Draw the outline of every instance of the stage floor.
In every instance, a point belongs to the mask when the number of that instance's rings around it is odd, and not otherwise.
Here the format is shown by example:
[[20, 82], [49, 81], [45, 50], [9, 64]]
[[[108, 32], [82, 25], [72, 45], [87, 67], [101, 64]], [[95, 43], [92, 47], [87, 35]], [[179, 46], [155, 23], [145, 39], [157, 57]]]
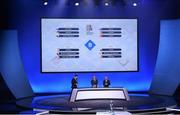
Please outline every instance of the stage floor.
[[171, 108], [176, 107], [177, 104], [173, 97], [163, 96], [152, 95], [144, 94], [130, 94], [130, 101], [116, 100], [92, 100], [73, 102], [74, 103], [69, 102], [69, 97], [71, 96], [67, 94], [65, 95], [57, 95], [43, 96], [39, 96], [28, 98], [23, 99], [16, 102], [17, 105], [23, 107], [35, 109], [40, 109], [47, 110], [52, 112], [67, 113], [94, 113], [98, 112], [109, 111], [110, 109], [110, 105], [112, 102], [113, 106], [113, 110], [115, 111], [119, 111], [124, 110], [132, 113], [147, 112], [159, 111], [166, 110], [167, 107]]

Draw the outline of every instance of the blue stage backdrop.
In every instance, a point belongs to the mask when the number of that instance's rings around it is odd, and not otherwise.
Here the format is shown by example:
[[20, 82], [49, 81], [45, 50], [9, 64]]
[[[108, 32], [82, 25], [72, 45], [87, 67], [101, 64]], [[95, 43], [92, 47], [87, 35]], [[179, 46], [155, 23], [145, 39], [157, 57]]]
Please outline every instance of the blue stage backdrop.
[[178, 19], [174, 20], [165, 20], [161, 21], [160, 41], [159, 46], [158, 56], [156, 64], [155, 72], [154, 72], [152, 84], [150, 89], [150, 93], [163, 95], [167, 95], [172, 96], [175, 92], [176, 89], [180, 83], [180, 76], [179, 78], [180, 70], [179, 72], [180, 66], [180, 60], [179, 62], [180, 56], [180, 50], [179, 52], [180, 47], [179, 42], [180, 44], [180, 20], [176, 20]]
[[79, 73], [79, 87], [90, 87], [90, 81], [93, 75], [96, 75], [99, 81], [99, 86], [102, 87], [102, 83], [104, 76], [108, 76], [111, 81], [111, 87], [124, 87], [131, 91], [146, 91], [149, 89], [155, 65], [158, 48], [159, 40], [159, 29], [161, 16], [172, 13], [163, 10], [165, 3], [158, 3], [158, 5], [153, 2], [152, 3], [146, 2], [139, 2], [137, 7], [135, 7], [129, 4], [125, 6], [121, 5], [113, 6], [103, 6], [105, 5], [95, 6], [92, 2], [93, 0], [86, 6], [81, 5], [77, 7], [75, 6], [69, 6], [65, 5], [65, 0], [60, 0], [53, 2], [49, 1], [48, 5], [44, 6], [40, 1], [32, 0], [19, 0], [18, 7], [12, 6], [12, 16], [13, 20], [11, 22], [14, 28], [17, 28], [18, 32], [19, 45], [23, 63], [31, 85], [35, 93], [42, 93], [65, 92], [69, 92], [71, 89], [71, 80], [74, 74], [72, 73], [41, 73], [40, 44], [40, 23], [41, 17], [70, 18], [133, 18], [138, 18], [138, 26], [139, 48], [139, 72], [134, 72], [104, 73]]

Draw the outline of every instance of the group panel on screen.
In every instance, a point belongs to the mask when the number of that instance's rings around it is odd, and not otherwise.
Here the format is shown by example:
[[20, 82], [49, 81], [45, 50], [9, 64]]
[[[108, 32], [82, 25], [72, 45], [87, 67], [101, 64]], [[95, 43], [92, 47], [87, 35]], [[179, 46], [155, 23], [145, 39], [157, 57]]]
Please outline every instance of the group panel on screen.
[[95, 72], [118, 71], [138, 71], [138, 49], [137, 26], [137, 19], [56, 19], [42, 18], [41, 21], [41, 40], [42, 44], [41, 48], [42, 56], [41, 62], [42, 60], [42, 72]]

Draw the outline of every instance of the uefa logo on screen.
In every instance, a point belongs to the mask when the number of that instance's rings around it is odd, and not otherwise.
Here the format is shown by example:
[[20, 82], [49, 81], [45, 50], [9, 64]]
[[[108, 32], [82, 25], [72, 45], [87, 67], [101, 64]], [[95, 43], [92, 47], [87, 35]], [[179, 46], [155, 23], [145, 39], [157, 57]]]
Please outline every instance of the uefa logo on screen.
[[92, 35], [93, 34], [92, 30], [93, 32], [92, 25], [88, 24], [90, 25], [86, 25], [86, 29], [87, 33], [86, 31], [87, 35]]

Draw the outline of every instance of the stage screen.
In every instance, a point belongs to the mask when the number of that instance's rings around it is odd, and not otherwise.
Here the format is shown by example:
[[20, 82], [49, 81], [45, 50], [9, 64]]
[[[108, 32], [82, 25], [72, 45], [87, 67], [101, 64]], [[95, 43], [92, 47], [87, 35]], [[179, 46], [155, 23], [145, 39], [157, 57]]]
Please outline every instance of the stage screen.
[[41, 21], [41, 71], [44, 72], [105, 72], [134, 71], [138, 71], [138, 48], [137, 25], [137, 19], [58, 19], [42, 18]]

